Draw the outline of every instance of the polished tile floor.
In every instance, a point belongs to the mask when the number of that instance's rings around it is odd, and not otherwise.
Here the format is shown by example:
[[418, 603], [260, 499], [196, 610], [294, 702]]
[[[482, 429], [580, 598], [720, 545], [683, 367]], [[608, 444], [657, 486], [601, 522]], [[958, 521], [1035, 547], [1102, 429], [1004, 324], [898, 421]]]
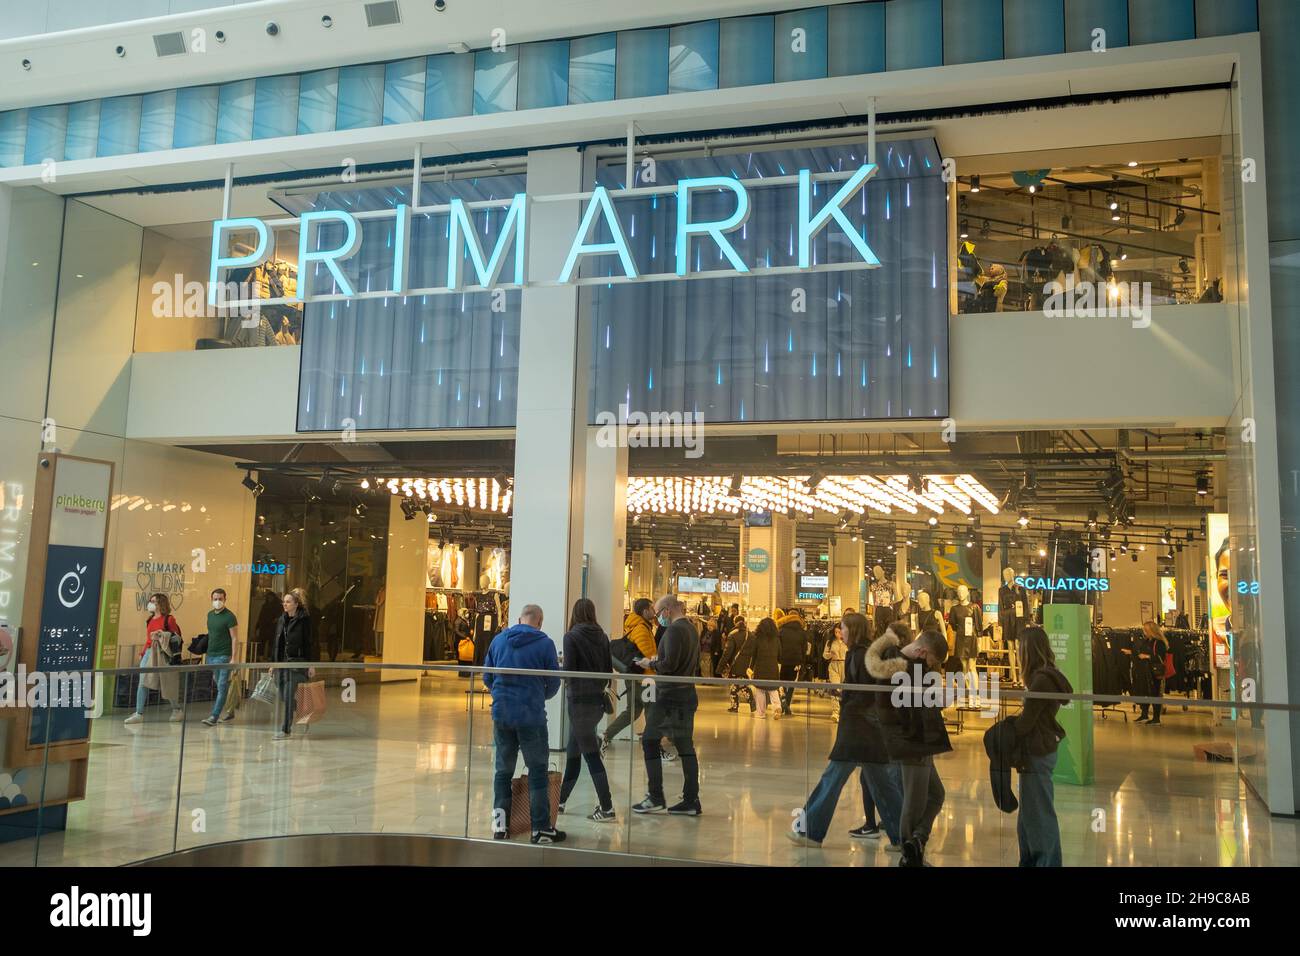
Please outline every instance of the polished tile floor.
[[[486, 837], [490, 834], [493, 754], [491, 720], [480, 694], [469, 708], [464, 680], [441, 674], [416, 681], [358, 685], [356, 702], [344, 704], [332, 688], [329, 713], [306, 734], [299, 728], [288, 742], [273, 742], [270, 708], [246, 701], [236, 722], [203, 728], [206, 705], [193, 704], [184, 724], [167, 722], [165, 709], [155, 709], [143, 725], [125, 727], [119, 717], [95, 721], [87, 799], [71, 805], [66, 831], [0, 845], [0, 865], [115, 865], [209, 842], [298, 833], [371, 831]], [[897, 860], [877, 844], [850, 841], [846, 831], [862, 821], [856, 777], [845, 789], [823, 848], [794, 847], [784, 834], [823, 769], [834, 733], [829, 702], [819, 697], [796, 699], [794, 716], [776, 722], [727, 713], [722, 689], [705, 689], [696, 723], [704, 812], [701, 818], [635, 817], [626, 809], [644, 793], [644, 768], [630, 741], [620, 742], [607, 760], [619, 821], [600, 825], [584, 818], [596, 802], [585, 771], [560, 825], [580, 847], [663, 857], [752, 864], [886, 866]], [[1147, 727], [1115, 716], [1095, 722], [1096, 782], [1085, 786], [1057, 785], [1056, 798], [1066, 865], [1295, 865], [1300, 859], [1300, 823], [1271, 816], [1242, 783], [1233, 765], [1199, 760], [1193, 746], [1231, 735], [1231, 727], [1213, 728], [1208, 714], [1173, 706], [1161, 727]], [[1018, 860], [1014, 818], [993, 806], [981, 736], [988, 721], [976, 718], [954, 739], [955, 751], [937, 761], [948, 795], [927, 854], [933, 865], [1010, 866]], [[681, 779], [678, 764], [664, 769], [670, 798]]]

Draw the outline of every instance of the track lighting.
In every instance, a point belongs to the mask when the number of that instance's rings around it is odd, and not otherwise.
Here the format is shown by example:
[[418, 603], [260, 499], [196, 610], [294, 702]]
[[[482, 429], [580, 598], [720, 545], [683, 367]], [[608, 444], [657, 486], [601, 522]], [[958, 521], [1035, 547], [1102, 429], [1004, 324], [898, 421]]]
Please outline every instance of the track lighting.
[[371, 484], [368, 478], [363, 478], [359, 486], [364, 490], [368, 490], [371, 488]]
[[1030, 522], [1030, 518], [1028, 512], [1022, 509], [1017, 520], [1017, 522], [1021, 528], [1026, 528]]
[[1139, 559], [1138, 552], [1131, 552], [1130, 554], [1131, 560], [1135, 563], [1137, 563]]
[[1176, 212], [1173, 222], [1173, 226], [1176, 228], [1182, 225], [1186, 218], [1186, 211], [1180, 207]]
[[252, 478], [251, 471], [247, 471], [244, 479], [240, 483], [249, 490], [255, 498], [260, 496], [265, 490], [264, 485], [259, 481]]
[[1190, 274], [1190, 268], [1189, 263], [1186, 257], [1180, 257], [1178, 261], [1178, 268], [1183, 275], [1187, 275]]
[[981, 181], [979, 175], [972, 175], [971, 180], [970, 193], [977, 193], [981, 191]]
[[1047, 552], [1045, 548], [1040, 546], [1038, 550], [1038, 554], [1040, 558], [1044, 558], [1047, 556]]
[[1160, 540], [1162, 544], [1168, 545], [1172, 536], [1172, 531], [1167, 528], [1162, 532]]
[[743, 476], [739, 474], [731, 476], [730, 484], [728, 490], [728, 497], [739, 498], [743, 495], [742, 487], [743, 483]]
[[1088, 510], [1087, 525], [1089, 529], [1096, 529], [1098, 522], [1098, 510], [1094, 508]]
[[824, 479], [827, 476], [820, 470], [816, 470], [803, 482], [810, 492], [814, 492]]
[[938, 523], [938, 519], [935, 515], [930, 515], [927, 519], [927, 523], [932, 527], [936, 526]]
[[987, 239], [991, 233], [991, 226], [989, 221], [985, 219], [982, 224], [980, 230], [980, 237], [983, 239]]
[[1209, 489], [1210, 481], [1208, 472], [1202, 471], [1197, 474], [1196, 479], [1196, 495], [1203, 497], [1209, 495]]
[[1128, 257], [1127, 253], [1122, 245], [1117, 247], [1116, 253], [1116, 257], [1121, 261], [1125, 261]]
[[961, 239], [967, 239], [969, 236], [969, 220], [963, 219], [960, 224], [959, 235]]
[[358, 518], [362, 518], [365, 516], [367, 508], [366, 504], [362, 502], [358, 502], [354, 507], [354, 513]]

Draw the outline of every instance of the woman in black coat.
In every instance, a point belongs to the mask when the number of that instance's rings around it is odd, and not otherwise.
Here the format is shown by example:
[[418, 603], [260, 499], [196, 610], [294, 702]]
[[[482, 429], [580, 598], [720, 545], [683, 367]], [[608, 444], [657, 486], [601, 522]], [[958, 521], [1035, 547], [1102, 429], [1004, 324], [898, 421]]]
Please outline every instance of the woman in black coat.
[[[738, 657], [735, 667], [735, 673], [743, 675], [748, 671], [751, 678], [757, 681], [774, 681], [780, 679], [780, 653], [781, 641], [774, 621], [770, 618], [762, 618], [752, 638]], [[768, 703], [773, 705], [775, 719], [779, 719], [781, 715], [778, 689], [750, 686], [757, 707], [753, 715], [762, 720], [766, 717]]]
[[[277, 619], [275, 636], [271, 647], [271, 660], [276, 663], [317, 660], [319, 656], [309, 613], [296, 592], [291, 590], [283, 596], [282, 605], [284, 613]], [[284, 668], [275, 671], [283, 708], [282, 727], [272, 737], [276, 740], [283, 740], [290, 736], [294, 718], [295, 697], [297, 686], [315, 674], [314, 668]]]
[[[562, 813], [579, 777], [582, 763], [586, 762], [599, 802], [587, 819], [597, 822], [612, 822], [616, 819], [606, 770], [603, 764], [596, 727], [605, 713], [605, 692], [610, 680], [591, 678], [567, 678], [565, 682], [570, 731], [566, 749], [566, 763], [558, 806]], [[562, 641], [564, 671], [613, 674], [609, 635], [597, 623], [594, 602], [583, 597], [574, 603], [567, 631]]]
[[859, 772], [867, 823], [849, 833], [856, 838], [878, 838], [879, 830], [874, 823], [875, 806], [879, 804], [882, 821], [892, 843], [899, 843], [898, 823], [901, 798], [896, 777], [889, 770], [890, 757], [875, 707], [875, 693], [852, 689], [874, 683], [866, 668], [866, 657], [872, 636], [872, 624], [865, 616], [850, 611], [842, 618], [841, 631], [847, 646], [839, 723], [827, 767], [788, 835], [796, 843], [820, 845], [829, 829], [841, 790], [856, 768]]
[[[744, 670], [738, 664], [743, 661], [747, 646], [752, 638], [747, 628], [747, 621], [742, 617], [738, 616], [732, 619], [732, 629], [727, 633], [717, 671], [720, 676], [740, 681], [729, 686], [730, 705], [727, 710], [730, 714], [738, 711], [740, 696], [745, 678]], [[752, 692], [748, 696], [751, 715], [755, 712], [755, 704]]]

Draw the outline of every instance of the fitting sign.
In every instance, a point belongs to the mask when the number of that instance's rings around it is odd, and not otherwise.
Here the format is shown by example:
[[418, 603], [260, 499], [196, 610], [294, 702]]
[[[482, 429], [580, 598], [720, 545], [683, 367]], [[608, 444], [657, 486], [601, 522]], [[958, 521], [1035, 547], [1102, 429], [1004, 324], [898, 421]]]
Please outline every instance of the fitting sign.
[[[430, 295], [542, 286], [576, 285], [878, 268], [882, 263], [844, 209], [879, 169], [874, 163], [847, 170], [815, 173], [805, 168], [789, 175], [749, 180], [718, 176], [679, 179], [675, 186], [609, 190], [601, 185], [586, 193], [557, 196], [532, 196], [521, 191], [511, 198], [469, 202], [454, 197], [445, 205], [426, 206], [401, 204], [385, 209], [355, 212], [338, 209], [313, 210], [290, 219], [226, 218], [213, 223], [207, 304], [226, 308], [413, 295]], [[743, 260], [728, 235], [744, 228], [752, 213], [751, 190], [774, 186], [797, 186], [797, 209], [789, 226], [791, 252], [797, 264], [779, 266]], [[675, 198], [675, 243], [669, 258], [675, 267], [671, 272], [642, 272], [627, 239], [635, 231], [635, 217], [625, 223], [615, 207], [621, 199]], [[529, 211], [534, 204], [561, 201], [583, 202], [581, 219], [572, 236], [566, 236], [567, 253], [557, 274], [530, 275], [527, 259]], [[224, 281], [228, 269], [252, 270], [267, 261], [275, 247], [274, 230], [297, 230], [299, 279], [294, 295], [280, 298], [241, 300], [237, 285]], [[391, 264], [385, 288], [357, 288], [340, 264], [358, 254], [365, 240], [362, 223], [374, 220], [391, 221], [391, 229], [383, 229], [384, 256]], [[446, 243], [430, 243], [429, 258], [412, 247], [412, 217], [446, 216]], [[848, 259], [837, 262], [816, 262], [814, 240], [833, 223]], [[504, 209], [504, 217], [490, 253], [483, 248], [473, 214]], [[695, 218], [691, 199], [701, 193], [720, 194], [729, 201], [726, 214], [716, 218]], [[591, 257], [609, 257], [613, 274], [581, 277], [581, 265]], [[700, 258], [691, 256], [693, 240], [717, 252], [718, 268], [703, 269]], [[416, 274], [443, 278], [439, 286], [413, 288], [411, 278]], [[240, 237], [240, 251], [231, 250], [234, 236]]]

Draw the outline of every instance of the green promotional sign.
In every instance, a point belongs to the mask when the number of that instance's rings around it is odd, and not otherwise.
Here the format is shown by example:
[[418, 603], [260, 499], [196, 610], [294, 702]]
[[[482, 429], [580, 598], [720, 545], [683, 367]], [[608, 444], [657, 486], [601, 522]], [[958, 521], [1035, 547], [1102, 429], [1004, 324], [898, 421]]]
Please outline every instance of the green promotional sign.
[[767, 550], [763, 548], [753, 548], [748, 551], [747, 558], [747, 566], [751, 572], [758, 573], [762, 573], [767, 571], [770, 563], [769, 555]]
[[[99, 619], [99, 644], [95, 659], [95, 666], [100, 669], [111, 669], [117, 666], [120, 613], [121, 609], [122, 581], [105, 581]], [[104, 693], [108, 701], [113, 700], [115, 678], [107, 677], [104, 682]]]
[[[1042, 618], [1058, 667], [1068, 680], [1076, 693], [1092, 693], [1091, 625], [1087, 606], [1074, 604], [1048, 604], [1042, 608]], [[1057, 719], [1067, 733], [1060, 745], [1053, 779], [1059, 782], [1082, 785], [1093, 783], [1095, 773], [1092, 707], [1090, 703], [1071, 700], [1060, 708]]]

